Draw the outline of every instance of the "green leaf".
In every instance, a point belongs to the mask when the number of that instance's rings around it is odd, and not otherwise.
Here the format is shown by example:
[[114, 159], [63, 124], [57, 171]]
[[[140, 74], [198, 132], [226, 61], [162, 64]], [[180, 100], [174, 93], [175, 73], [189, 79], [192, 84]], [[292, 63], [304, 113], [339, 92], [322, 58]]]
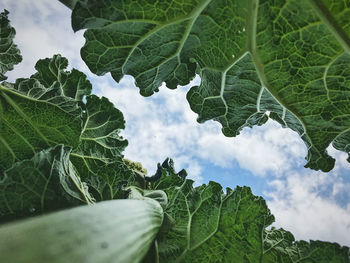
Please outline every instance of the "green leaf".
[[153, 176], [145, 178], [149, 185], [148, 187], [151, 189], [157, 190], [165, 190], [172, 187], [179, 187], [183, 184], [184, 180], [187, 175], [187, 173], [184, 169], [177, 173], [175, 171], [174, 166], [174, 162], [172, 159], [168, 158], [161, 165], [158, 163], [156, 172]]
[[[134, 172], [127, 167], [119, 158], [116, 161], [108, 165], [100, 166], [96, 168], [97, 172], [95, 173], [82, 174], [83, 179], [89, 186], [89, 190], [93, 195], [97, 201], [109, 200], [116, 199], [123, 199], [127, 198], [127, 192], [124, 188], [130, 185], [135, 185], [135, 176]], [[75, 166], [79, 168], [78, 164]]]
[[278, 263], [317, 262], [350, 263], [350, 251], [348, 247], [342, 247], [337, 244], [319, 241], [295, 241], [292, 234], [282, 229], [265, 230], [275, 220], [263, 198], [252, 195], [249, 187], [237, 187], [233, 190], [227, 188], [225, 194], [220, 185], [214, 182], [193, 188], [193, 181], [185, 179], [174, 172], [172, 160], [167, 159], [159, 169], [163, 171], [162, 176], [158, 174], [151, 187], [155, 185], [163, 185], [169, 201], [165, 209], [164, 221], [154, 245], [145, 258], [143, 262], [243, 262]]
[[91, 84], [86, 78], [85, 74], [74, 69], [70, 72], [65, 70], [68, 65], [67, 59], [55, 54], [54, 58], [39, 60], [36, 65], [37, 72], [28, 79], [17, 79], [15, 84], [5, 83], [0, 86], [0, 173], [5, 169], [9, 168], [15, 162], [31, 157], [36, 153], [44, 149], [55, 146], [59, 144], [64, 144], [75, 148], [79, 145], [82, 126], [82, 112], [81, 107], [86, 107], [82, 101], [84, 96], [90, 94], [91, 90]]
[[14, 28], [10, 26], [10, 23], [8, 19], [8, 11], [4, 9], [4, 12], [0, 13], [0, 82], [8, 78], [4, 74], [8, 71], [12, 70], [14, 65], [22, 61], [22, 56], [21, 58], [20, 52], [16, 45], [12, 42], [16, 32]]
[[61, 88], [65, 96], [70, 97], [78, 101], [82, 101], [84, 96], [90, 95], [92, 89], [92, 85], [87, 79], [85, 74], [73, 68], [71, 72], [65, 70], [68, 65], [68, 60], [60, 55], [54, 55], [53, 58], [40, 59], [35, 65], [36, 73], [30, 77], [36, 79], [42, 84], [46, 87], [50, 87], [56, 83], [60, 83]]
[[78, 174], [69, 159], [69, 155], [72, 150], [68, 147], [60, 145], [53, 148], [41, 151], [34, 155], [31, 159], [18, 162], [9, 169], [5, 171], [4, 175], [0, 180], [0, 217], [5, 218], [11, 216], [22, 216], [50, 211], [71, 206], [75, 204], [90, 203], [94, 203], [88, 191], [86, 184], [81, 182]]
[[128, 142], [119, 135], [120, 130], [125, 128], [125, 122], [122, 114], [106, 97], [99, 98], [94, 95], [86, 96], [86, 101], [84, 117], [84, 125], [81, 132], [80, 141], [78, 148], [74, 149], [71, 155], [71, 160], [81, 176], [82, 179], [95, 189], [98, 193], [98, 199], [104, 200], [116, 198], [121, 193], [118, 193], [122, 182], [130, 180], [133, 174], [131, 170], [126, 167], [122, 160], [122, 154]]
[[44, 149], [61, 144], [77, 147], [79, 143], [82, 122], [81, 117], [81, 110], [78, 106], [77, 101], [63, 95], [59, 85], [57, 84], [47, 88], [42, 85], [39, 81], [32, 79], [21, 79], [17, 81], [15, 86], [6, 86], [0, 85], [0, 174], [4, 170], [12, 166], [15, 162], [32, 157], [36, 153]]
[[[36, 64], [37, 72], [28, 79], [17, 79], [16, 84], [4, 83], [0, 88], [0, 173], [23, 160], [29, 158], [43, 150], [63, 144], [70, 147], [69, 160], [74, 166], [74, 170], [78, 178], [83, 180], [90, 188], [91, 193], [98, 201], [118, 198], [126, 198], [127, 194], [122, 187], [132, 184], [135, 179], [134, 172], [124, 165], [122, 152], [127, 145], [127, 141], [118, 134], [126, 125], [122, 114], [108, 99], [90, 95], [91, 85], [84, 74], [76, 70], [66, 71], [68, 60], [56, 54], [54, 57], [40, 60]], [[50, 166], [43, 166], [41, 173], [50, 173]]]
[[317, 241], [312, 241], [308, 242], [302, 241], [295, 241], [293, 235], [289, 232], [282, 229], [277, 229], [273, 228], [270, 230], [266, 230], [264, 236], [264, 242], [263, 263], [280, 263], [313, 262], [321, 263], [340, 262], [344, 263], [346, 262], [350, 262], [349, 248], [343, 247], [336, 243], [332, 243]]
[[165, 212], [169, 214], [175, 221], [175, 225], [168, 231], [158, 238], [158, 245], [160, 262], [245, 262], [258, 262], [261, 255], [261, 234], [267, 225], [272, 223], [273, 217], [270, 213], [263, 199], [253, 196], [248, 187], [238, 187], [233, 191], [229, 189], [224, 196], [221, 186], [214, 182], [195, 188], [192, 187], [192, 181], [186, 180], [181, 187], [166, 191], [169, 198], [169, 204]]
[[134, 77], [142, 95], [149, 96], [155, 92], [164, 81], [170, 89], [186, 84], [195, 76], [196, 68], [201, 78], [201, 86], [192, 87], [187, 96], [191, 109], [197, 113], [199, 123], [211, 119], [221, 122], [223, 133], [227, 136], [236, 136], [244, 128], [265, 123], [268, 118], [266, 111], [271, 112], [270, 117], [278, 121], [284, 126], [298, 132], [308, 148], [307, 162], [306, 166], [316, 170], [329, 171], [334, 167], [334, 159], [329, 156], [326, 149], [332, 142], [336, 148], [349, 153], [349, 135], [345, 136], [350, 127], [350, 5], [345, 1], [310, 1], [286, 0], [276, 2], [265, 0], [244, 0], [230, 1], [214, 0], [154, 1], [88, 1], [78, 0], [72, 11], [72, 25], [74, 30], [88, 28], [84, 35], [87, 41], [81, 51], [82, 57], [92, 72], [100, 75], [110, 72], [117, 82], [122, 76], [128, 74]]
[[117, 200], [101, 202], [97, 204], [70, 209], [39, 217], [5, 225], [0, 228], [0, 261], [5, 262], [28, 263], [28, 262], [45, 263], [49, 262], [62, 263], [82, 262], [91, 263], [101, 263], [116, 262], [121, 263], [140, 262], [155, 238], [162, 223], [163, 217], [163, 211], [157, 201], [149, 200]]
[[85, 163], [87, 171], [94, 171], [96, 166], [108, 164], [114, 162], [117, 158], [121, 159], [123, 151], [127, 145], [129, 143], [119, 135], [120, 130], [125, 128], [125, 122], [122, 113], [114, 107], [113, 103], [109, 102], [106, 97], [99, 98], [94, 95], [86, 97], [86, 110], [84, 116], [84, 125], [82, 129], [80, 138], [81, 142], [78, 148], [74, 150], [74, 158], [82, 159], [78, 161]]

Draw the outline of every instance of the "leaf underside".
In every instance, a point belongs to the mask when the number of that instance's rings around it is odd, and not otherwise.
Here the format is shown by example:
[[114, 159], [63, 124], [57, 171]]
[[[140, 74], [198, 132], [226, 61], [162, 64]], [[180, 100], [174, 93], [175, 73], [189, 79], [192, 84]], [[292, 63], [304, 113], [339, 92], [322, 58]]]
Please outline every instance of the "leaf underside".
[[68, 60], [59, 55], [40, 60], [35, 65], [37, 72], [27, 79], [17, 79], [15, 84], [3, 82], [0, 86], [0, 221], [30, 215], [37, 214], [51, 210], [68, 207], [81, 203], [91, 203], [95, 201], [120, 198], [125, 194], [120, 186], [133, 182], [133, 173], [123, 162], [122, 153], [128, 142], [119, 135], [119, 131], [125, 127], [125, 123], [122, 113], [117, 109], [104, 97], [100, 98], [90, 94], [92, 88], [91, 84], [83, 73], [75, 69], [67, 72]]
[[74, 30], [88, 28], [84, 35], [87, 41], [81, 51], [82, 58], [93, 73], [100, 75], [110, 72], [117, 82], [122, 76], [128, 74], [133, 76], [142, 95], [148, 96], [157, 91], [163, 81], [171, 88], [187, 84], [198, 72], [201, 78], [201, 85], [192, 87], [187, 96], [191, 109], [198, 114], [198, 121], [202, 122], [211, 119], [218, 121], [222, 124], [222, 132], [227, 136], [236, 136], [244, 128], [265, 123], [268, 118], [266, 111], [270, 112], [269, 117], [298, 133], [306, 144], [308, 151], [306, 167], [329, 172], [334, 166], [334, 159], [328, 155], [326, 148], [332, 143], [335, 148], [349, 153], [350, 133], [350, 2], [333, 0], [323, 1], [297, 1], [240, 0], [232, 1], [217, 0], [147, 1], [120, 1], [116, 0], [96, 1], [88, 1], [78, 0], [72, 12], [72, 25]]
[[157, 246], [152, 249], [143, 262], [223, 262], [276, 263], [316, 262], [320, 263], [333, 262], [350, 263], [350, 253], [348, 247], [342, 247], [335, 243], [316, 241], [296, 241], [291, 233], [282, 229], [266, 229], [275, 220], [262, 197], [253, 196], [249, 187], [237, 187], [233, 190], [227, 188], [225, 194], [220, 185], [214, 182], [209, 182], [209, 184], [196, 187], [192, 187], [193, 181], [185, 179], [183, 172], [175, 173], [172, 163], [165, 168], [164, 164], [158, 167], [158, 178], [151, 184], [153, 189], [161, 189], [165, 191], [168, 197], [168, 204], [165, 210], [165, 220], [157, 239]]
[[16, 45], [14, 44], [13, 39], [16, 33], [14, 28], [10, 26], [8, 18], [8, 11], [4, 9], [4, 12], [0, 13], [0, 82], [8, 78], [5, 75], [6, 72], [12, 70], [14, 65], [22, 61], [22, 56], [21, 58], [20, 52]]
[[58, 85], [47, 88], [36, 80], [33, 79], [19, 80], [14, 87], [10, 88], [0, 85], [0, 172], [10, 167], [16, 162], [31, 157], [36, 153], [42, 150], [60, 144], [64, 144], [73, 147], [78, 146], [82, 122], [81, 117], [81, 112], [76, 101], [64, 96], [61, 92]]
[[81, 130], [83, 125], [81, 104], [81, 100], [85, 95], [89, 95], [91, 91], [91, 85], [84, 74], [74, 69], [70, 72], [65, 70], [68, 65], [67, 59], [55, 54], [54, 58], [39, 60], [36, 64], [37, 73], [26, 79], [17, 79], [15, 84], [7, 83], [0, 84], [0, 173], [11, 166], [16, 162], [27, 158], [31, 158], [34, 154], [42, 150], [62, 144], [75, 148], [77, 147], [80, 141]]
[[41, 151], [34, 155], [31, 159], [18, 162], [5, 172], [3, 177], [0, 180], [0, 217], [35, 215], [36, 214], [64, 208], [82, 203], [93, 204], [92, 198], [89, 193], [86, 184], [82, 183], [72, 164], [69, 159], [71, 148], [60, 145], [53, 148]]
[[[80, 145], [71, 153], [71, 160], [80, 173], [83, 180], [87, 182], [98, 192], [101, 197], [106, 196], [104, 192], [106, 184], [113, 188], [116, 187], [114, 184], [118, 185], [118, 182], [124, 180], [130, 173], [123, 163], [122, 158], [122, 154], [128, 142], [119, 135], [119, 131], [125, 127], [125, 122], [122, 114], [119, 110], [115, 108], [113, 104], [103, 97], [101, 99], [94, 95], [87, 96], [86, 109], [84, 119], [84, 126], [81, 132], [80, 141]], [[111, 199], [113, 199], [115, 194], [110, 193]], [[119, 178], [114, 178], [118, 175], [124, 174]], [[111, 190], [113, 193], [117, 190]]]

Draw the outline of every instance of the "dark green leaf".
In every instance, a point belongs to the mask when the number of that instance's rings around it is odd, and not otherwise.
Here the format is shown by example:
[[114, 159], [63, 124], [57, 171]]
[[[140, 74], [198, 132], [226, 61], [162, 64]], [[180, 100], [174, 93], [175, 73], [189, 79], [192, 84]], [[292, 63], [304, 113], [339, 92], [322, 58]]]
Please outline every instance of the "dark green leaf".
[[12, 42], [15, 35], [15, 28], [11, 27], [8, 18], [8, 11], [4, 9], [4, 12], [0, 13], [0, 82], [8, 78], [5, 75], [6, 72], [12, 70], [14, 65], [22, 61], [22, 56], [21, 58], [20, 52], [16, 45]]
[[244, 127], [264, 124], [268, 118], [266, 112], [271, 112], [271, 117], [300, 134], [308, 149], [307, 162], [306, 167], [328, 171], [334, 167], [334, 159], [329, 156], [326, 150], [330, 143], [334, 143], [336, 148], [348, 152], [349, 136], [344, 136], [350, 127], [350, 4], [346, 1], [297, 1], [239, 0], [235, 1], [211, 0], [157, 1], [129, 0], [125, 1], [111, 0], [104, 1], [78, 0], [72, 12], [72, 25], [74, 30], [89, 28], [85, 33], [86, 42], [81, 51], [82, 56], [92, 72], [99, 75], [110, 72], [117, 82], [126, 74], [134, 76], [142, 94], [148, 96], [154, 93], [164, 81], [170, 89], [186, 84], [192, 79], [197, 69], [201, 79], [201, 86], [192, 88], [187, 95], [192, 110], [199, 114], [198, 121], [202, 122], [211, 119], [218, 121], [223, 125], [222, 131], [227, 136], [236, 136]]
[[64, 96], [70, 97], [78, 101], [82, 101], [84, 96], [90, 95], [92, 87], [91, 83], [87, 79], [85, 74], [75, 69], [70, 72], [65, 70], [68, 65], [68, 60], [60, 55], [54, 55], [53, 58], [42, 59], [37, 62], [35, 66], [37, 73], [31, 76], [31, 78], [36, 79], [42, 84], [46, 87], [50, 87], [56, 83], [59, 83], [63, 92]]
[[122, 152], [127, 145], [127, 141], [122, 138], [119, 134], [120, 130], [125, 128], [125, 122], [122, 113], [110, 102], [105, 97], [99, 98], [95, 95], [87, 96], [86, 109], [84, 120], [84, 125], [81, 132], [81, 143], [77, 149], [73, 151], [74, 158], [81, 158], [80, 162], [86, 163], [86, 169], [94, 172], [94, 167], [111, 163], [117, 159], [121, 159], [122, 155]]
[[196, 187], [192, 186], [193, 182], [179, 177], [174, 171], [172, 162], [168, 159], [157, 169], [163, 171], [162, 176], [157, 176], [158, 180], [154, 181], [151, 186], [163, 184], [166, 193], [168, 197], [168, 203], [165, 210], [164, 221], [156, 241], [143, 262], [222, 262], [271, 263], [288, 263], [305, 262], [314, 263], [319, 262], [350, 263], [350, 251], [348, 247], [342, 247], [337, 244], [319, 241], [295, 241], [292, 234], [282, 229], [265, 230], [274, 220], [263, 198], [255, 196], [251, 193], [250, 188], [237, 186], [234, 190], [227, 188], [225, 194], [220, 185], [214, 182], [209, 182], [209, 184]]
[[80, 138], [82, 126], [82, 112], [80, 106], [85, 106], [82, 102], [84, 96], [90, 94], [91, 89], [91, 85], [84, 74], [74, 69], [70, 72], [64, 70], [68, 65], [67, 59], [63, 58], [59, 55], [55, 55], [52, 59], [49, 58], [38, 61], [36, 65], [37, 72], [28, 79], [17, 79], [15, 84], [3, 83], [0, 88], [0, 174], [5, 169], [10, 167], [14, 162], [29, 158], [39, 151], [60, 144], [64, 144], [76, 148], [80, 142]]
[[44, 87], [39, 81], [32, 79], [22, 79], [17, 81], [13, 88], [7, 83], [8, 87], [0, 85], [0, 174], [3, 170], [12, 166], [15, 162], [32, 157], [36, 153], [44, 149], [55, 146], [59, 144], [64, 144], [75, 148], [79, 143], [82, 122], [81, 117], [81, 111], [78, 106], [77, 101], [63, 95], [59, 85], [54, 85], [49, 88]]
[[184, 170], [182, 170], [178, 173], [175, 172], [173, 159], [168, 158], [161, 164], [163, 165], [158, 164], [156, 173], [153, 176], [145, 178], [148, 183], [151, 185], [147, 186], [151, 189], [165, 190], [171, 187], [180, 186], [183, 184], [184, 180], [188, 173]]
[[99, 199], [104, 200], [117, 198], [118, 192], [121, 188], [122, 182], [132, 180], [133, 176], [133, 172], [122, 162], [122, 152], [127, 145], [127, 141], [119, 135], [119, 131], [125, 127], [125, 122], [122, 113], [110, 102], [105, 97], [99, 98], [94, 95], [86, 97], [86, 110], [84, 116], [84, 125], [82, 129], [80, 138], [81, 142], [79, 146], [71, 153], [71, 159], [82, 178], [85, 181], [98, 192]]
[[228, 189], [225, 196], [220, 185], [214, 182], [195, 188], [192, 187], [192, 181], [186, 180], [183, 185], [166, 191], [169, 198], [169, 205], [165, 211], [175, 220], [175, 224], [171, 229], [159, 236], [158, 243], [160, 262], [255, 262], [259, 262], [261, 254], [261, 234], [265, 227], [272, 223], [273, 217], [270, 213], [263, 199], [253, 196], [249, 188], [245, 187], [238, 187], [233, 191]]
[[[77, 177], [87, 183], [91, 192], [98, 201], [103, 200], [121, 198], [125, 198], [128, 194], [122, 189], [135, 181], [134, 172], [125, 165], [122, 159], [122, 152], [128, 143], [119, 134], [120, 130], [124, 129], [125, 123], [122, 113], [106, 98], [99, 98], [94, 95], [90, 95], [91, 85], [84, 74], [74, 69], [70, 72], [65, 70], [68, 64], [67, 59], [57, 55], [50, 59], [39, 60], [36, 65], [37, 72], [28, 79], [18, 79], [15, 84], [4, 83], [0, 88], [0, 174], [13, 165], [18, 166], [18, 162], [31, 157], [42, 150], [62, 144], [70, 147], [69, 157]], [[40, 167], [39, 173], [50, 174], [50, 165]], [[14, 202], [22, 202], [11, 195], [10, 200]], [[32, 162], [28, 161], [27, 165], [29, 168]], [[27, 183], [23, 177], [23, 184]], [[69, 189], [65, 189], [69, 195]]]
[[295, 241], [293, 235], [289, 232], [282, 229], [276, 229], [272, 228], [264, 233], [264, 245], [263, 260], [260, 262], [267, 263], [294, 263], [298, 262], [323, 263], [339, 262], [343, 263], [350, 262], [349, 248], [343, 247], [336, 243], [332, 243], [317, 241], [312, 241], [308, 242], [302, 241]]
[[116, 199], [122, 199], [127, 198], [127, 192], [124, 188], [130, 185], [135, 185], [135, 177], [134, 172], [127, 167], [119, 158], [118, 160], [113, 163], [103, 166], [98, 167], [97, 173], [88, 172], [87, 174], [82, 174], [83, 179], [89, 186], [89, 190], [98, 201]]
[[69, 159], [69, 155], [72, 150], [68, 147], [59, 145], [53, 148], [36, 153], [32, 159], [22, 161], [18, 162], [9, 169], [5, 171], [4, 175], [0, 180], [0, 217], [5, 218], [15, 214], [16, 217], [45, 212], [56, 209], [69, 207], [75, 204], [92, 203], [93, 201], [88, 191], [86, 184], [81, 182], [78, 174]]

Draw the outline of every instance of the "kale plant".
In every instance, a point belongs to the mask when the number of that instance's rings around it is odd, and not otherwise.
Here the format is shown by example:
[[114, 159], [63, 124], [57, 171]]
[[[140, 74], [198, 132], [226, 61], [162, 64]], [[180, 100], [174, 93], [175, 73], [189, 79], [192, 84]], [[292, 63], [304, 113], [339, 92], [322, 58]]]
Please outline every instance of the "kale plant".
[[[128, 142], [118, 134], [126, 126], [122, 113], [106, 98], [91, 95], [92, 86], [85, 74], [75, 69], [67, 72], [68, 60], [58, 55], [38, 61], [35, 67], [37, 72], [28, 78], [17, 79], [15, 83], [1, 82], [0, 87], [0, 221], [12, 223], [0, 226], [0, 262], [118, 262], [328, 262], [350, 262], [350, 248], [323, 241], [296, 241], [289, 231], [268, 227], [275, 221], [263, 198], [253, 195], [249, 187], [228, 188], [224, 191], [220, 185], [214, 182], [194, 187], [185, 170], [175, 171], [171, 158], [158, 165], [156, 174], [148, 176], [140, 164], [124, 159], [122, 154]], [[198, 73], [201, 77], [201, 85], [190, 90], [187, 97], [192, 109], [199, 114], [199, 121], [214, 119], [223, 124], [223, 134], [234, 137], [245, 126], [261, 125], [271, 118], [298, 132], [308, 147], [307, 167], [329, 171], [334, 165], [334, 161], [325, 150], [331, 142], [338, 149], [349, 152], [349, 64], [350, 4], [346, 1], [229, 1], [213, 0], [151, 1], [83, 0], [63, 1], [72, 11], [72, 29], [90, 28], [85, 32], [86, 43], [81, 52], [83, 58], [93, 73], [100, 74], [110, 72], [117, 82], [126, 74], [133, 75], [144, 96], [155, 92], [164, 80], [171, 89], [186, 84]], [[20, 53], [13, 41], [15, 31], [10, 25], [5, 10], [0, 16], [0, 79], [5, 80], [7, 71], [21, 61]]]

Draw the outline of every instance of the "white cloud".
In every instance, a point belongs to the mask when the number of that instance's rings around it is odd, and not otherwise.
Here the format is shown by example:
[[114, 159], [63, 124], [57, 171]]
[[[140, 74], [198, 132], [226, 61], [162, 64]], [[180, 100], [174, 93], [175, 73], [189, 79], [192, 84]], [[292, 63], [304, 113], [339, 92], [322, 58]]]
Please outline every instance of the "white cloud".
[[[265, 193], [272, 199], [267, 202], [271, 212], [275, 215], [276, 221], [275, 226], [283, 228], [292, 232], [297, 239], [302, 239], [307, 240], [311, 239], [316, 240], [321, 240], [340, 243], [342, 245], [350, 245], [350, 206], [348, 205], [343, 207], [336, 203], [335, 197], [342, 192], [347, 193], [349, 188], [336, 189], [339, 185], [343, 185], [342, 178], [334, 173], [328, 174], [317, 172], [308, 172], [291, 173], [286, 176], [286, 180], [273, 180], [270, 184], [273, 188], [273, 190]], [[331, 187], [330, 191], [326, 190]]]
[[347, 162], [348, 154], [345, 153], [335, 149], [331, 144], [327, 149], [328, 153], [334, 158], [336, 159], [336, 164], [334, 170], [344, 169], [349, 170], [350, 170], [350, 165], [348, 161]]
[[83, 32], [81, 31], [74, 34], [71, 27], [70, 18], [71, 11], [58, 1], [44, 0], [39, 1], [23, 0], [19, 1], [7, 0], [0, 0], [0, 6], [5, 8], [10, 12], [9, 17], [11, 24], [16, 30], [16, 35], [14, 41], [18, 46], [21, 51], [23, 60], [19, 65], [15, 66], [15, 70], [7, 73], [11, 82], [19, 77], [27, 77], [35, 72], [34, 67], [37, 60], [52, 56], [59, 53], [68, 58], [71, 66], [73, 65], [82, 71], [89, 72], [85, 64], [80, 57], [80, 49], [84, 44]]
[[260, 176], [264, 176], [268, 174], [277, 176], [281, 176], [284, 172], [289, 170], [293, 166], [300, 165], [304, 162], [303, 159], [306, 153], [305, 147], [297, 134], [288, 129], [284, 129], [278, 124], [270, 120], [268, 123], [261, 127], [245, 128], [240, 135], [234, 138], [227, 138], [216, 133], [205, 134], [203, 137], [199, 138], [199, 149], [198, 153], [204, 158], [211, 160], [217, 165], [225, 167], [229, 167], [232, 162], [236, 160], [242, 168], [250, 171], [254, 174]]
[[[176, 90], [170, 90], [163, 86], [158, 93], [148, 98], [143, 98], [138, 94], [138, 90], [135, 86], [132, 77], [124, 77], [116, 89], [112, 81], [105, 80], [96, 82], [98, 89], [98, 94], [108, 97], [124, 114], [127, 123], [125, 133], [130, 143], [126, 151], [126, 155], [144, 163], [148, 170], [153, 171], [150, 165], [154, 166], [155, 160], [161, 161], [166, 157], [177, 157], [186, 155], [192, 159], [217, 165], [226, 168], [230, 168], [234, 162], [238, 162], [240, 166], [256, 175], [263, 176], [271, 174], [276, 176], [280, 176], [293, 167], [303, 165], [305, 161], [306, 150], [303, 143], [296, 133], [288, 129], [284, 129], [277, 123], [270, 121], [265, 126], [244, 129], [238, 137], [229, 138], [222, 135], [219, 123], [213, 121], [209, 121], [203, 124], [197, 124], [196, 119], [197, 115], [190, 110], [186, 97], [187, 87], [183, 87]], [[195, 82], [199, 82], [198, 77]]]
[[132, 77], [124, 77], [121, 81], [117, 88], [114, 88], [108, 80], [96, 83], [98, 88], [97, 94], [108, 97], [124, 114], [126, 121], [126, 128], [123, 134], [129, 141], [129, 145], [125, 152], [125, 156], [130, 159], [141, 162], [152, 175], [156, 168], [156, 162], [162, 162], [165, 158], [170, 157], [174, 159], [176, 169], [186, 168], [189, 174], [189, 178], [195, 179], [197, 184], [201, 183], [202, 179], [200, 175], [202, 169], [196, 156], [195, 157], [196, 140], [202, 131], [199, 124], [195, 120], [196, 116], [190, 110], [185, 98], [186, 90], [172, 91], [163, 86], [160, 92], [149, 98], [144, 98], [138, 94], [138, 89], [134, 86]]

